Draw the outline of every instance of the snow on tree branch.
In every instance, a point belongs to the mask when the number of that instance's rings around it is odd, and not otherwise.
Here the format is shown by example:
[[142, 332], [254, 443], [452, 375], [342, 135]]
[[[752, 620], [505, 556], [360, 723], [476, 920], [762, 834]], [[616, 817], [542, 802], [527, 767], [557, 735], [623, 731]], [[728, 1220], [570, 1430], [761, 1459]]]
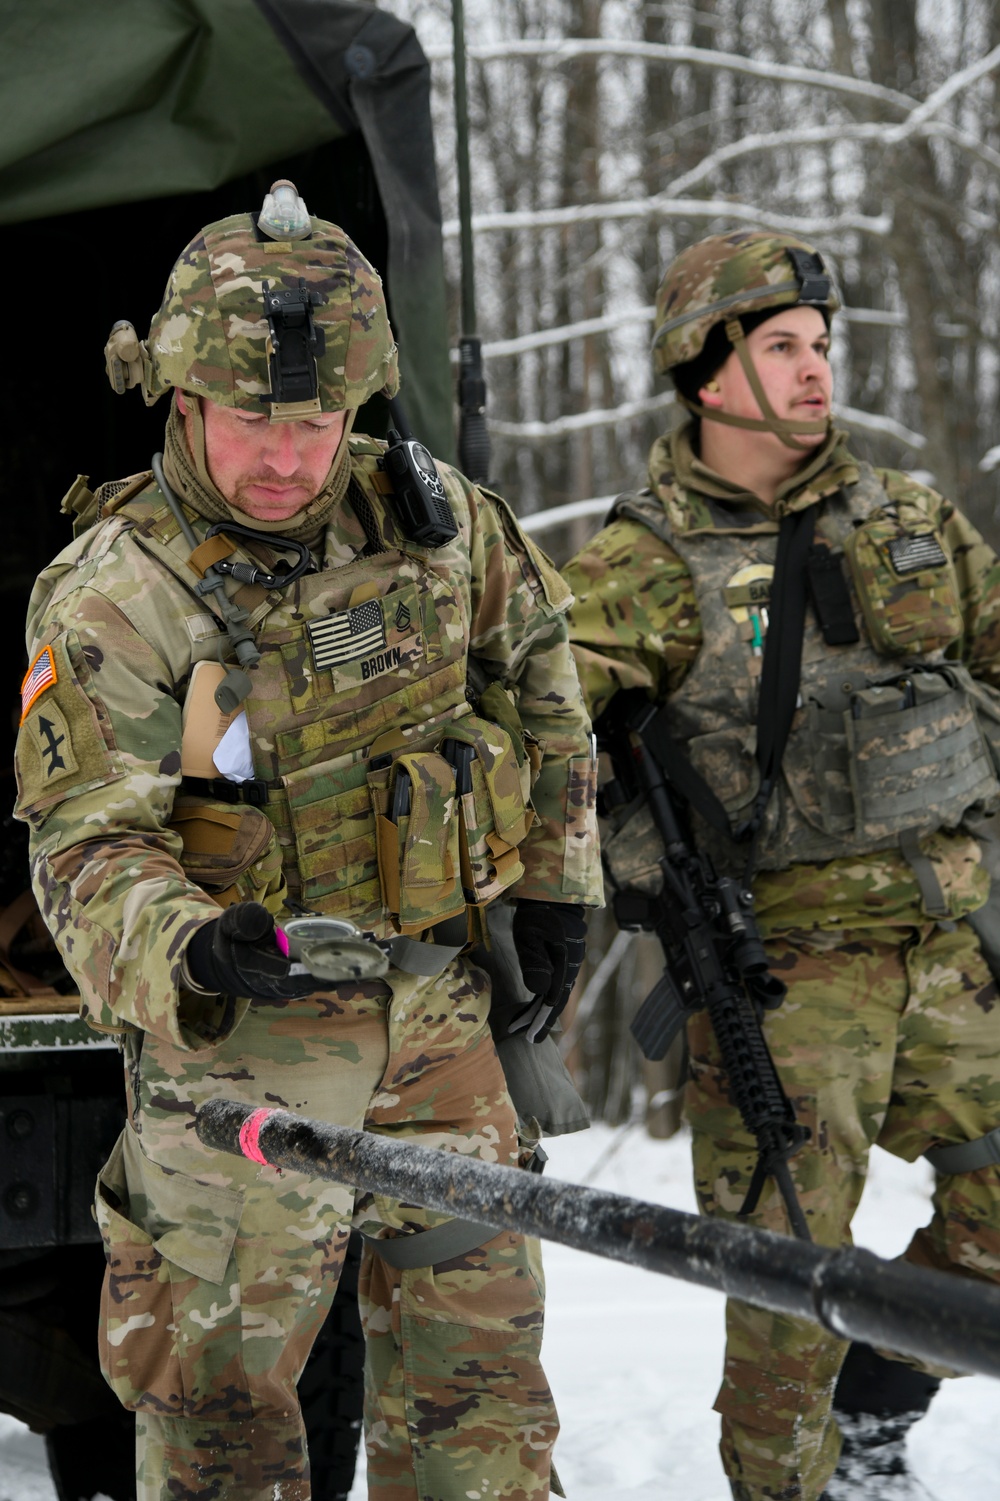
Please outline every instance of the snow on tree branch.
[[890, 436], [905, 446], [919, 451], [927, 447], [927, 440], [925, 436], [910, 429], [890, 417], [869, 413], [853, 407], [841, 405], [834, 403], [834, 419], [842, 419], [853, 428], [873, 434]]
[[[483, 342], [482, 355], [487, 360], [514, 357], [539, 349], [558, 346], [582, 338], [616, 330], [628, 324], [643, 323], [651, 326], [655, 316], [655, 306], [624, 308], [611, 314], [544, 329], [513, 338]], [[890, 328], [906, 328], [909, 316], [903, 311], [842, 306], [837, 316], [847, 323]], [[968, 326], [935, 322], [935, 327], [942, 337], [960, 338], [968, 335]], [[455, 349], [451, 351], [453, 365], [459, 363], [459, 351]]]
[[[646, 307], [624, 308], [613, 314], [580, 321], [508, 339], [484, 343], [482, 349], [483, 357], [489, 359], [517, 356], [532, 350], [564, 344], [579, 338], [610, 331], [631, 323], [651, 323], [656, 309], [651, 305]], [[459, 357], [457, 349], [454, 353], [456, 363]]]
[[[610, 409], [595, 409], [547, 421], [514, 422], [490, 419], [489, 426], [492, 436], [527, 442], [546, 441], [565, 437], [570, 434], [663, 412], [676, 402], [673, 391], [665, 391], [651, 397], [630, 401]], [[850, 406], [834, 405], [834, 415], [858, 430], [891, 437], [905, 446], [919, 451], [926, 447], [927, 439], [890, 417], [868, 413]]]
[[[656, 197], [577, 205], [564, 208], [489, 213], [472, 216], [473, 233], [549, 228], [617, 220], [696, 219], [728, 219], [789, 232], [797, 235], [823, 237], [853, 231], [881, 238], [892, 233], [892, 217], [888, 213], [872, 216], [848, 212], [826, 217], [780, 214], [763, 207], [724, 199], [672, 199], [662, 195]], [[444, 221], [442, 232], [445, 238], [456, 238], [459, 233], [459, 220]]]
[[1000, 67], [1000, 46], [997, 46], [987, 55], [953, 75], [921, 104], [912, 110], [907, 119], [901, 124], [887, 131], [885, 138], [890, 145], [900, 142], [915, 133], [922, 125], [971, 84]]
[[519, 518], [519, 524], [523, 530], [532, 533], [546, 530], [581, 519], [606, 515], [617, 496], [610, 495], [577, 501]]
[[489, 419], [489, 429], [492, 436], [515, 439], [528, 442], [545, 441], [590, 429], [611, 425], [655, 413], [664, 412], [674, 401], [673, 391], [666, 391], [651, 397], [624, 403], [612, 409], [595, 409], [555, 419], [549, 422], [541, 421], [514, 422]]
[[[915, 105], [912, 98], [898, 91], [830, 71], [785, 64], [687, 45], [650, 43], [607, 38], [598, 40], [580, 39], [548, 40], [511, 40], [490, 44], [472, 44], [467, 49], [468, 56], [478, 62], [514, 58], [542, 58], [561, 63], [582, 56], [642, 58], [725, 70], [774, 82], [797, 84], [875, 101], [908, 115]], [[432, 62], [451, 63], [451, 48], [427, 47], [426, 54]]]
[[[709, 178], [722, 167], [738, 159], [789, 146], [819, 145], [848, 140], [888, 145], [902, 138], [897, 134], [900, 128], [876, 123], [847, 124], [835, 123], [830, 125], [803, 127], [745, 136], [708, 154], [692, 169], [671, 181], [664, 190], [664, 196], [674, 199]], [[915, 131], [922, 135], [943, 137], [992, 166], [1000, 170], [1000, 153], [944, 122], [929, 119], [917, 124]]]

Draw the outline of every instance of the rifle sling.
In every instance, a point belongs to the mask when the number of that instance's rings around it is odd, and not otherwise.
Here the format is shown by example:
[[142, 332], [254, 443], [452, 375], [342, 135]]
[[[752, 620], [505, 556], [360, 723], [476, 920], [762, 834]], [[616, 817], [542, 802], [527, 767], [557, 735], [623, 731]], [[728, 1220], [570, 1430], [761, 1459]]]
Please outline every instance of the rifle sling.
[[666, 723], [667, 709], [663, 706], [642, 730], [642, 738], [647, 748], [671, 784], [683, 798], [712, 828], [730, 838], [733, 836], [732, 824], [724, 805], [678, 743], [674, 740]]
[[814, 504], [804, 510], [789, 513], [781, 520], [771, 595], [771, 609], [765, 641], [759, 693], [757, 727], [757, 757], [760, 774], [760, 786], [750, 819], [735, 833], [737, 839], [753, 838], [744, 881], [749, 882], [755, 862], [760, 831], [779, 772], [799, 695], [808, 578], [807, 563], [815, 526], [816, 508]]
[[760, 789], [750, 818], [734, 831], [724, 805], [669, 732], [666, 707], [660, 709], [643, 730], [643, 740], [672, 785], [710, 827], [736, 840], [755, 839], [744, 879], [749, 882], [755, 860], [757, 839], [778, 774], [798, 700], [807, 596], [807, 563], [815, 525], [816, 507], [811, 506], [804, 510], [790, 513], [781, 520], [771, 596], [772, 607], [764, 647], [759, 696], [757, 730], [757, 757], [760, 770]]

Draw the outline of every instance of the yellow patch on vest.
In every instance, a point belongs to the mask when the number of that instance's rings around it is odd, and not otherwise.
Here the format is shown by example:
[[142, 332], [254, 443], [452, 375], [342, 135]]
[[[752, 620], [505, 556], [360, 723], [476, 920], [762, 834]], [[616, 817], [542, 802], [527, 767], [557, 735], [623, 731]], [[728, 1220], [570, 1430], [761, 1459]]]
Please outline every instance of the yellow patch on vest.
[[773, 565], [761, 563], [747, 564], [733, 574], [724, 588], [725, 603], [736, 624], [743, 624], [749, 620], [752, 607], [768, 607], [774, 570]]

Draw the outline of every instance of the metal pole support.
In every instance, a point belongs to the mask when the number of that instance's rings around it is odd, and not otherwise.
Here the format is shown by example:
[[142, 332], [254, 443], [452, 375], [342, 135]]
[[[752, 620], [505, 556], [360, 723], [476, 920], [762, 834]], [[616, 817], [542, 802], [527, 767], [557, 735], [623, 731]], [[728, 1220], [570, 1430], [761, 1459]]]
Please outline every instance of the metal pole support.
[[474, 1158], [310, 1120], [280, 1109], [261, 1110], [237, 1101], [214, 1100], [201, 1107], [195, 1120], [198, 1137], [208, 1147], [411, 1202], [513, 1232], [531, 1235], [715, 1289], [759, 1307], [814, 1320], [843, 1340], [857, 1339], [960, 1371], [1000, 1377], [1000, 1288], [882, 1258], [858, 1248], [829, 1249], [768, 1232], [479, 1161]]

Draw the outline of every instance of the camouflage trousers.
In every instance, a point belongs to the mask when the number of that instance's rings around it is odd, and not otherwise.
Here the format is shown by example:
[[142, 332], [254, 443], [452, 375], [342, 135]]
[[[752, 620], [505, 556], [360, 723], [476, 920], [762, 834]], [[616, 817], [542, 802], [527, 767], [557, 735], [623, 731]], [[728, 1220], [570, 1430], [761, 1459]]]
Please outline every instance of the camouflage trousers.
[[[1000, 1123], [1000, 1002], [971, 927], [960, 921], [951, 932], [936, 927], [793, 935], [767, 943], [773, 969], [789, 986], [783, 1005], [765, 1016], [764, 1029], [786, 1091], [812, 1138], [791, 1161], [792, 1176], [816, 1243], [835, 1246], [850, 1242], [850, 1226], [863, 1190], [870, 1146], [876, 1143], [910, 1162], [932, 1145], [977, 1139]], [[814, 1324], [729, 1301], [724, 1379], [715, 1405], [722, 1418], [721, 1453], [735, 1498], [750, 1501], [816, 1501], [836, 1466], [841, 1441], [829, 1407], [847, 1345]], [[734, 1218], [743, 1201], [755, 1161], [752, 1143], [730, 1103], [708, 1019], [702, 1013], [690, 1027], [692, 1073], [685, 1106], [693, 1131], [694, 1176], [702, 1212]], [[937, 1177], [931, 1222], [914, 1235], [904, 1257], [919, 1265], [1000, 1281], [1000, 1168]], [[749, 1223], [790, 1234], [785, 1208], [771, 1181]]]
[[[436, 980], [401, 975], [301, 1001], [254, 1005], [229, 1042], [212, 1049], [184, 1053], [148, 1034], [127, 1052], [130, 1123], [99, 1180], [97, 1206], [108, 1257], [100, 1340], [105, 1375], [123, 1403], [138, 1413], [138, 1501], [309, 1501], [309, 1470], [296, 1383], [333, 1297], [352, 1221], [382, 1236], [415, 1232], [448, 1217], [293, 1172], [281, 1171], [208, 1150], [196, 1138], [193, 1113], [204, 1100], [219, 1096], [284, 1107], [309, 1116], [507, 1165], [519, 1161], [516, 1122], [488, 1027], [488, 985], [482, 971], [458, 959]], [[370, 1496], [375, 1501], [466, 1501], [473, 1496], [531, 1501], [547, 1497], [557, 1417], [540, 1363], [543, 1293], [538, 1244], [506, 1232], [468, 1253], [429, 1267], [398, 1271], [366, 1247], [361, 1276], [361, 1308], [366, 1337], [366, 1439]]]

